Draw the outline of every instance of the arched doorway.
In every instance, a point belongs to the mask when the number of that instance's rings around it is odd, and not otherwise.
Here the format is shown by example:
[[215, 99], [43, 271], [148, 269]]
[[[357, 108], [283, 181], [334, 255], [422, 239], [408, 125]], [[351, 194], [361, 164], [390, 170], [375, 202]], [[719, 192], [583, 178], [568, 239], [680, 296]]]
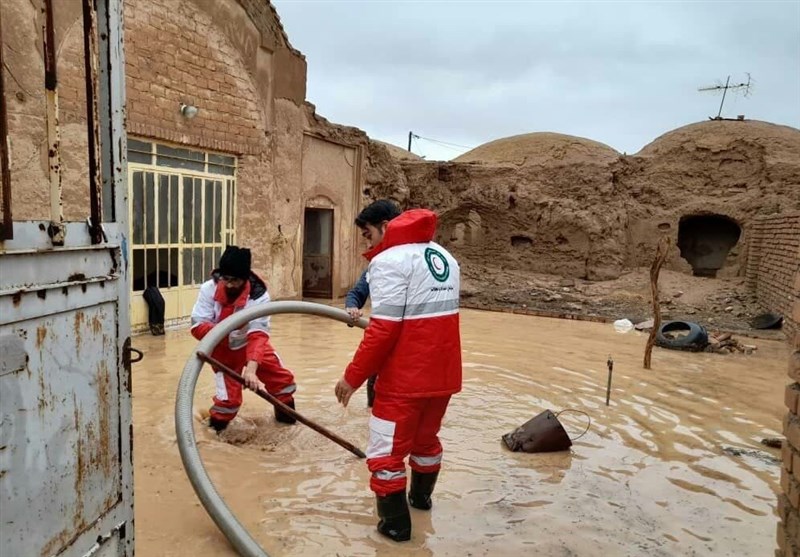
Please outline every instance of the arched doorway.
[[678, 239], [678, 245], [681, 255], [692, 267], [694, 276], [711, 277], [716, 277], [717, 271], [723, 267], [729, 252], [738, 242], [741, 235], [741, 228], [735, 221], [725, 216], [711, 214], [685, 216], [680, 221]]

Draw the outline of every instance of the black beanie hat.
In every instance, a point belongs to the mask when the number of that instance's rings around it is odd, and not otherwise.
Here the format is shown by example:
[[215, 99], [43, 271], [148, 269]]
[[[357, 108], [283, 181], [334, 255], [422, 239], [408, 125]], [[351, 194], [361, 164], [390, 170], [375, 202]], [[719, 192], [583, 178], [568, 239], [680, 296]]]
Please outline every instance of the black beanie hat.
[[251, 251], [246, 248], [242, 248], [228, 245], [220, 258], [218, 272], [223, 276], [229, 276], [244, 279], [249, 279], [251, 272]]

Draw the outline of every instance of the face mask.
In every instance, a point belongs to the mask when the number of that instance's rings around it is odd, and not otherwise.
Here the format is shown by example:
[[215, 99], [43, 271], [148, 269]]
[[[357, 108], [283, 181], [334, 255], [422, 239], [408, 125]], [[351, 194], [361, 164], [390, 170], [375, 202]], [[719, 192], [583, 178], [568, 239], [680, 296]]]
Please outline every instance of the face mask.
[[235, 299], [241, 294], [243, 287], [234, 288], [230, 287], [225, 287], [225, 290], [227, 295], [229, 299]]
[[238, 297], [241, 293], [245, 285], [244, 281], [238, 286], [233, 286], [227, 281], [232, 280], [225, 277], [223, 278], [225, 291], [229, 299], [234, 299]]

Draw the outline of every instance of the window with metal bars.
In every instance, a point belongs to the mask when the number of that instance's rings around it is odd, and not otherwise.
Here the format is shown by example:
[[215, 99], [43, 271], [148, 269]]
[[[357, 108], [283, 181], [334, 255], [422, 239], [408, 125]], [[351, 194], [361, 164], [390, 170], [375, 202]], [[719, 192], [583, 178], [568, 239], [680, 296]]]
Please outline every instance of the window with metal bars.
[[150, 286], [166, 289], [197, 285], [205, 281], [216, 264], [225, 246], [235, 242], [236, 157], [181, 148], [128, 138], [129, 175], [131, 202], [132, 278], [134, 292], [141, 291]]

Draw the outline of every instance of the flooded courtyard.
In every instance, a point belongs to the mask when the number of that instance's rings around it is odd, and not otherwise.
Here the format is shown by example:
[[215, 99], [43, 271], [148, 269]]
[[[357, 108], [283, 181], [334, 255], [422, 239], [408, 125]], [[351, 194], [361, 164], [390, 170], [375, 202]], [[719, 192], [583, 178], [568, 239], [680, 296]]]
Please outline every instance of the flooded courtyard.
[[[762, 438], [780, 436], [788, 348], [780, 342], [747, 340], [759, 348], [752, 356], [678, 353], [655, 348], [651, 372], [641, 368], [645, 334], [619, 334], [609, 325], [465, 310], [462, 314], [464, 389], [452, 402], [441, 433], [446, 458], [430, 514], [412, 509], [413, 540], [398, 545], [379, 537], [365, 463], [308, 428], [275, 424], [270, 406], [248, 392], [238, 420], [220, 437], [201, 426], [200, 415], [208, 406], [214, 387], [210, 370], [201, 377], [195, 402], [198, 442], [208, 471], [229, 506], [271, 556], [372, 555], [501, 556], [718, 555], [753, 556], [771, 554], [775, 541], [779, 451], [759, 444]], [[161, 337], [137, 336], [133, 345], [145, 351], [145, 359], [134, 367], [134, 439], [137, 554], [148, 556], [235, 555], [201, 506], [183, 471], [175, 439], [173, 416], [176, 386], [185, 361], [197, 343], [185, 330]], [[302, 316], [273, 317], [272, 341], [298, 380], [297, 410], [363, 448], [366, 444], [368, 411], [364, 389], [354, 396], [347, 410], [336, 404], [332, 389], [358, 344], [362, 331], [325, 319]], [[499, 438], [547, 408], [582, 410], [592, 418], [591, 428], [569, 452], [541, 455], [508, 452]], [[573, 437], [585, 429], [586, 417], [566, 412], [560, 418]], [[608, 355], [615, 360], [611, 405], [605, 406]]]

